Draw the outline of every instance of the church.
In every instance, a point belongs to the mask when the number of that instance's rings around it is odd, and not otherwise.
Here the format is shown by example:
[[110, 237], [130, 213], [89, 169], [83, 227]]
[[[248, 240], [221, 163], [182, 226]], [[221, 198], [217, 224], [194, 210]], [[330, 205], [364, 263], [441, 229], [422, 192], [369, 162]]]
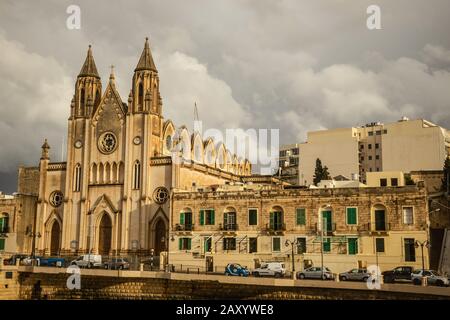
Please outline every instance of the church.
[[[211, 139], [204, 140], [198, 132], [190, 133], [185, 126], [177, 127], [163, 116], [163, 105], [159, 88], [160, 82], [157, 69], [147, 39], [133, 74], [130, 92], [126, 103], [119, 95], [112, 69], [105, 90], [97, 70], [91, 45], [76, 81], [68, 121], [67, 146], [67, 162], [51, 162], [49, 155], [50, 144], [45, 139], [38, 168], [19, 168], [19, 190], [24, 181], [35, 181], [35, 185], [26, 187], [35, 190], [38, 195], [36, 207], [35, 238], [36, 255], [70, 255], [90, 252], [106, 255], [148, 254], [152, 251], [156, 255], [168, 249], [170, 194], [176, 189], [188, 190], [200, 185], [221, 185], [231, 182], [239, 182], [251, 176], [251, 165], [248, 160], [242, 159], [228, 151], [223, 143], [217, 143]], [[178, 157], [182, 161], [174, 161], [174, 154]]]

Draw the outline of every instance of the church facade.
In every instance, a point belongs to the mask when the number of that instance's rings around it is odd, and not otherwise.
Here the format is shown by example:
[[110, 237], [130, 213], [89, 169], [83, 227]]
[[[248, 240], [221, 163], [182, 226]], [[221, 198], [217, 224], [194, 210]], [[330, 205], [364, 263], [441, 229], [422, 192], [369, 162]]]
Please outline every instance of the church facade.
[[36, 253], [46, 255], [70, 255], [90, 252], [104, 255], [137, 253], [148, 254], [152, 249], [156, 255], [168, 249], [170, 195], [174, 189], [188, 190], [196, 185], [218, 185], [233, 181], [239, 182], [251, 175], [251, 163], [232, 154], [222, 143], [217, 144], [211, 139], [203, 140], [199, 133], [190, 133], [185, 126], [176, 128], [172, 122], [164, 119], [162, 100], [159, 89], [159, 77], [147, 39], [144, 48], [133, 74], [131, 88], [127, 103], [123, 102], [117, 90], [112, 70], [105, 90], [97, 70], [90, 45], [86, 59], [77, 78], [68, 121], [67, 162], [51, 163], [49, 155], [50, 144], [46, 141], [42, 146], [42, 154], [38, 168], [29, 168], [28, 173], [18, 179], [26, 180], [29, 175], [39, 176], [36, 182], [37, 195], [36, 238]]

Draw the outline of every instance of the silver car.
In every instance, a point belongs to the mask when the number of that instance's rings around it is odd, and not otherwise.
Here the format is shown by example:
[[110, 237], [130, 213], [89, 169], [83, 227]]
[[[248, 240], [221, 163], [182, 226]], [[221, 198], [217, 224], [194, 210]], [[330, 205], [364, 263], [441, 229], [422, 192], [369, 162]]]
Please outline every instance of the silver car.
[[346, 280], [355, 281], [364, 281], [364, 282], [368, 280], [370, 276], [370, 272], [369, 274], [366, 269], [353, 269], [346, 272], [342, 273], [339, 274], [339, 279], [342, 281], [348, 281]]
[[302, 279], [317, 279], [328, 280], [332, 280], [334, 279], [334, 275], [329, 268], [325, 267], [324, 268], [323, 273], [321, 267], [311, 267], [297, 273], [297, 278]]
[[443, 286], [449, 286], [449, 280], [448, 278], [441, 275], [435, 271], [433, 270], [425, 270], [419, 269], [414, 271], [411, 275], [411, 277], [413, 284], [420, 285], [423, 277], [427, 277], [427, 280], [428, 284], [432, 285]]

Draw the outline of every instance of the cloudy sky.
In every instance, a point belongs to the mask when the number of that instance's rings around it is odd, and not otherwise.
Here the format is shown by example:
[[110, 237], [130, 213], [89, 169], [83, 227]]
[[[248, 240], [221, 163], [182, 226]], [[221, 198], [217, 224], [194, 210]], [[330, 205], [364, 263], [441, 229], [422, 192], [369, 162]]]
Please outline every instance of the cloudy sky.
[[[193, 103], [197, 101], [200, 118], [206, 127], [224, 128], [280, 128], [281, 143], [304, 142], [306, 131], [359, 125], [374, 121], [391, 122], [403, 116], [428, 119], [448, 128], [450, 124], [450, 2], [446, 0], [352, 0], [301, 1], [296, 0], [232, 0], [62, 1], [28, 1], [0, 0], [0, 191], [15, 192], [17, 165], [37, 165], [43, 140], [47, 137], [52, 148], [52, 161], [60, 161], [74, 83], [85, 57], [88, 44], [92, 44], [95, 60], [105, 88], [110, 65], [114, 64], [118, 88], [123, 100], [127, 99], [133, 71], [143, 47], [145, 37], [149, 36], [155, 62], [160, 76], [165, 118], [173, 119], [177, 125], [186, 124], [190, 127], [193, 117]], [[372, 3], [381, 7], [381, 30], [368, 30], [366, 9]], [[77, 4], [81, 10], [81, 29], [72, 31], [66, 27], [67, 8]]]

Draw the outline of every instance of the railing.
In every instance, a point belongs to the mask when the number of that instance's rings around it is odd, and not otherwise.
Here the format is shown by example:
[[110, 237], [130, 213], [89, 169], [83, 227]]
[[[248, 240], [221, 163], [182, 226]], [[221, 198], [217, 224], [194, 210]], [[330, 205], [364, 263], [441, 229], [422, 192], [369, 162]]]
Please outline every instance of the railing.
[[220, 230], [225, 231], [234, 231], [238, 230], [238, 224], [232, 223], [228, 223], [226, 224], [220, 225]]
[[285, 223], [269, 223], [271, 224], [266, 224], [266, 229], [269, 231], [284, 231], [286, 230], [286, 226]]
[[178, 231], [193, 231], [194, 229], [194, 224], [177, 224], [175, 228], [177, 232]]
[[336, 223], [331, 223], [331, 226], [326, 225], [324, 229], [324, 227], [323, 225], [321, 229], [318, 223], [315, 223], [315, 229], [316, 233], [321, 233], [323, 228], [324, 235], [328, 235], [336, 231]]
[[1, 228], [0, 230], [0, 234], [6, 234], [10, 232], [10, 230], [9, 226], [3, 226], [2, 230]]
[[386, 232], [390, 230], [391, 228], [390, 223], [386, 223], [382, 224], [378, 223], [373, 223], [369, 222], [361, 225], [358, 227], [358, 231], [380, 232]]

